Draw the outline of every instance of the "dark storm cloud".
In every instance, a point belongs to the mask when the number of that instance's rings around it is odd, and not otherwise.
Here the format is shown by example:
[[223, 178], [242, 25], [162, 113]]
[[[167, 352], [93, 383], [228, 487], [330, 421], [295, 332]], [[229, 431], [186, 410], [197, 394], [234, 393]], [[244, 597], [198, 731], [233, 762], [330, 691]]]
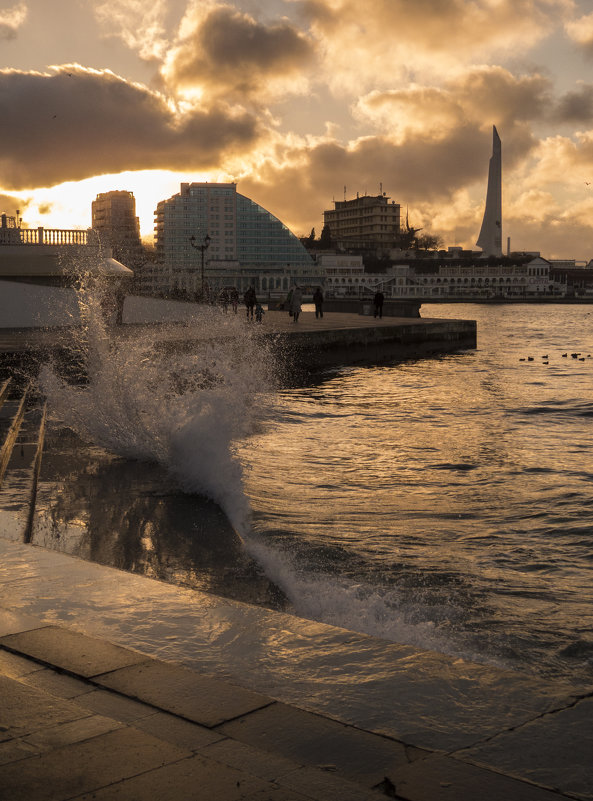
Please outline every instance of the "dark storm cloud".
[[560, 98], [552, 116], [556, 120], [560, 122], [583, 124], [590, 124], [593, 120], [593, 85], [587, 84], [574, 91], [569, 92]]
[[[378, 195], [380, 183], [394, 201], [404, 206], [447, 202], [459, 190], [482, 182], [486, 185], [492, 142], [492, 130], [484, 131], [475, 126], [466, 125], [453, 130], [442, 140], [416, 138], [403, 144], [396, 144], [387, 137], [366, 137], [350, 148], [336, 143], [324, 143], [299, 153], [288, 154], [286, 161], [293, 166], [282, 168], [270, 163], [259, 168], [257, 177], [241, 179], [241, 190], [268, 208], [274, 208], [281, 219], [289, 221], [299, 231], [309, 233], [311, 220], [321, 220], [323, 210], [332, 208], [332, 198], [340, 199], [345, 185], [351, 198], [356, 192]], [[513, 130], [503, 132], [505, 169], [522, 161], [538, 143], [525, 126], [516, 126]]]
[[[253, 18], [230, 7], [222, 6], [212, 11], [202, 20], [197, 20], [193, 31], [172, 54], [169, 76], [174, 84], [223, 86], [244, 92], [264, 90], [267, 78], [276, 78], [293, 74], [313, 58], [312, 44], [294, 27], [285, 21], [269, 25], [257, 22]], [[264, 86], [260, 86], [265, 77]]]
[[50, 74], [28, 73], [11, 70], [0, 71], [0, 182], [8, 189], [48, 185], [69, 180], [78, 180], [102, 173], [144, 169], [207, 169], [217, 165], [225, 156], [248, 149], [258, 141], [258, 126], [256, 120], [246, 113], [234, 114], [221, 105], [204, 108], [195, 108], [182, 114], [176, 113], [162, 96], [136, 84], [131, 84], [111, 73], [86, 70], [79, 67], [63, 67]]

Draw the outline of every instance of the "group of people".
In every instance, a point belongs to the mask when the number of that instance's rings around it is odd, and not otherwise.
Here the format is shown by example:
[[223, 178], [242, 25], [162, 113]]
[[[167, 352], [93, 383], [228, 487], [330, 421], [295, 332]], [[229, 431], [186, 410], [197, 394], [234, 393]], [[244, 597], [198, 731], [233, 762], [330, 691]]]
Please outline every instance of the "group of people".
[[[289, 292], [283, 308], [287, 309], [294, 322], [297, 323], [302, 309], [302, 289], [296, 284]], [[323, 306], [324, 298], [321, 288], [317, 287], [313, 295], [313, 301], [315, 308], [315, 315], [316, 319], [323, 318]]]
[[254, 320], [260, 323], [263, 321], [264, 309], [258, 301], [256, 295], [254, 287], [250, 285], [244, 294], [244, 302], [246, 307], [247, 319], [250, 320]]
[[[252, 284], [245, 292], [243, 297], [248, 320], [254, 320], [261, 323], [263, 321], [264, 309], [258, 301]], [[297, 284], [290, 289], [282, 308], [287, 309], [294, 322], [298, 322], [302, 307], [303, 295], [301, 287]], [[234, 287], [230, 291], [223, 289], [218, 298], [226, 314], [229, 303], [236, 315], [239, 298], [238, 291]], [[321, 287], [317, 287], [313, 295], [313, 301], [315, 308], [315, 316], [317, 320], [323, 318], [323, 310], [324, 298]], [[379, 289], [375, 294], [373, 299], [374, 311], [374, 317], [381, 319], [383, 313], [384, 293]]]
[[235, 287], [233, 287], [229, 290], [225, 288], [220, 292], [219, 301], [225, 313], [227, 313], [229, 304], [230, 304], [235, 314], [237, 315], [239, 299], [239, 294]]

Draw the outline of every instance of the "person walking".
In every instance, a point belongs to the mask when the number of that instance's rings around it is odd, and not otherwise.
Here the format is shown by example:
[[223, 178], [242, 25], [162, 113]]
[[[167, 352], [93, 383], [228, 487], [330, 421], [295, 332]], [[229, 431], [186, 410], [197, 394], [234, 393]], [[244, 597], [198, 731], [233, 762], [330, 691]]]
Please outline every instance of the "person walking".
[[378, 290], [375, 294], [373, 302], [374, 304], [374, 317], [381, 319], [382, 317], [383, 311], [384, 295], [382, 291]]
[[317, 287], [313, 295], [313, 300], [315, 307], [315, 315], [316, 319], [323, 318], [323, 303], [324, 299], [323, 294], [320, 287]]
[[254, 316], [254, 309], [257, 301], [255, 291], [253, 285], [250, 285], [244, 294], [244, 302], [246, 307], [247, 319], [253, 320]]
[[234, 314], [237, 314], [237, 311], [239, 299], [239, 295], [237, 289], [233, 287], [230, 294], [230, 300], [231, 304]]
[[290, 307], [290, 311], [292, 316], [295, 323], [298, 322], [299, 316], [301, 311], [302, 297], [302, 292], [299, 286], [296, 285], [293, 291], [291, 296]]

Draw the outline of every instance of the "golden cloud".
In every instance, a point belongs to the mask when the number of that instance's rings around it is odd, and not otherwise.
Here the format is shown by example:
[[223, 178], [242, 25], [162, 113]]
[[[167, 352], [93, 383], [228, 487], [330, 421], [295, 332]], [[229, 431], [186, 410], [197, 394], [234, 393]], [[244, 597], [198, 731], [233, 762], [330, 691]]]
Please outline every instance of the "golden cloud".
[[28, 8], [25, 2], [20, 2], [9, 8], [4, 10], [0, 10], [0, 41], [4, 40], [8, 40], [16, 38], [18, 30], [25, 22], [28, 14]]
[[70, 65], [54, 68], [51, 73], [34, 73], [0, 69], [0, 171], [5, 189], [18, 189], [29, 186], [50, 185], [67, 180], [77, 180], [102, 173], [159, 168], [197, 170], [216, 168], [226, 158], [253, 148], [263, 134], [256, 117], [245, 112], [232, 110], [220, 103], [207, 107], [192, 107], [179, 112], [164, 96], [141, 85], [130, 83], [108, 71], [98, 71]]
[[298, 86], [302, 83], [302, 69], [311, 64], [314, 58], [314, 48], [307, 36], [286, 20], [267, 24], [258, 22], [251, 16], [227, 5], [217, 5], [199, 9], [185, 19], [182, 28], [182, 37], [177, 46], [170, 50], [162, 71], [168, 86], [175, 90], [195, 89], [243, 102], [262, 93], [268, 98], [289, 81]]
[[316, 0], [304, 4], [303, 8], [324, 55], [329, 81], [338, 89], [393, 86], [403, 79], [418, 83], [421, 76], [436, 80], [441, 78], [445, 71], [450, 75], [476, 60], [483, 64], [494, 51], [499, 59], [503, 54], [514, 55], [519, 47], [522, 54], [549, 33], [571, 6], [570, 0], [466, 0], [376, 0], [361, 12], [360, 3], [353, 0]]
[[91, 0], [95, 17], [108, 36], [114, 36], [119, 38], [130, 48], [139, 52], [140, 57], [147, 60], [163, 58], [168, 47], [168, 41], [164, 25], [164, 21], [167, 11], [167, 0], [152, 0], [149, 5], [143, 0]]
[[588, 54], [593, 56], [593, 12], [579, 18], [565, 22], [565, 29], [568, 36]]

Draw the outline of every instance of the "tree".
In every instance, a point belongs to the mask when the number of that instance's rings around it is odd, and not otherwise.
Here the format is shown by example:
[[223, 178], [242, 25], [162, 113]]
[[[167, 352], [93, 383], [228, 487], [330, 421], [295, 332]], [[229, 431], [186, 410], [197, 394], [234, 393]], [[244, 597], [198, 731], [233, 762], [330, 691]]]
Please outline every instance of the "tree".
[[442, 245], [442, 238], [437, 235], [423, 234], [423, 235], [416, 237], [416, 245], [418, 248], [426, 251], [431, 250], [438, 250]]
[[321, 234], [319, 242], [321, 247], [326, 249], [332, 247], [332, 241], [330, 229], [327, 225], [324, 225]]

